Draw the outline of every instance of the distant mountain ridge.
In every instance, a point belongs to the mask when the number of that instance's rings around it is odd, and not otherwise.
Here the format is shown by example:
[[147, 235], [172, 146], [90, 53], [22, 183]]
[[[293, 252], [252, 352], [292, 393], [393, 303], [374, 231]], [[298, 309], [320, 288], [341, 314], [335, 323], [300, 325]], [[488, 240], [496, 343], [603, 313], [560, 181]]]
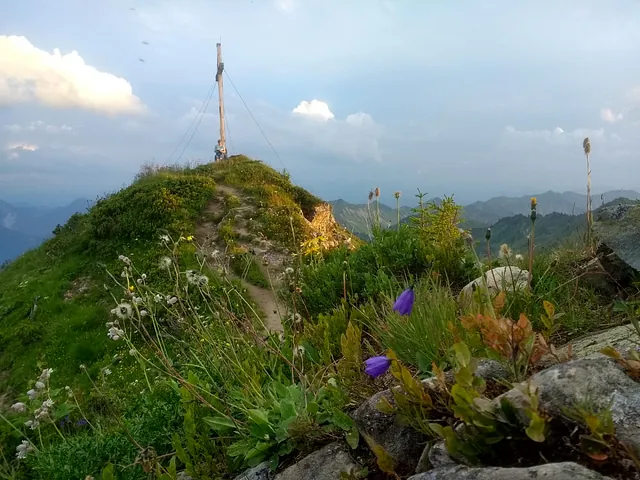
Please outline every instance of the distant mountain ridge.
[[51, 236], [53, 231], [57, 225], [64, 225], [73, 214], [85, 212], [93, 202], [86, 199], [77, 199], [68, 205], [60, 207], [28, 206], [15, 206], [7, 202], [0, 200], [0, 264], [17, 257], [26, 251], [36, 247], [43, 241]]
[[[472, 203], [463, 207], [461, 227], [470, 229], [485, 228], [493, 225], [501, 219], [521, 215], [528, 216], [530, 209], [530, 197], [536, 197], [538, 204], [537, 210], [539, 215], [548, 215], [554, 213], [564, 214], [569, 216], [583, 214], [586, 210], [586, 195], [573, 192], [558, 192], [548, 191], [543, 193], [518, 197], [510, 197], [502, 196]], [[362, 238], [367, 239], [371, 227], [368, 223], [369, 211], [366, 204], [353, 204], [340, 199], [332, 202], [334, 216], [337, 222]], [[599, 195], [592, 196], [594, 209], [604, 203], [620, 198], [635, 200], [640, 199], [640, 193], [633, 190], [612, 190]], [[397, 222], [397, 213], [396, 208], [380, 203], [380, 216], [383, 227], [394, 226]], [[407, 223], [414, 214], [412, 208], [404, 206], [400, 208], [401, 223]], [[370, 205], [371, 213], [375, 212], [375, 201]], [[437, 203], [439, 198], [434, 199]]]
[[[485, 201], [480, 201], [464, 206], [464, 217], [470, 221], [483, 223], [488, 227], [502, 218], [518, 215], [528, 215], [530, 208], [530, 197], [536, 197], [538, 205], [537, 210], [539, 215], [546, 215], [552, 213], [561, 213], [571, 215], [578, 215], [586, 212], [587, 195], [573, 192], [560, 193], [551, 191], [518, 197], [495, 197]], [[616, 190], [606, 192], [600, 195], [593, 195], [592, 200], [594, 208], [617, 198], [626, 198], [632, 200], [640, 199], [640, 193], [632, 190]]]
[[[368, 207], [367, 204], [352, 204], [341, 199], [330, 202], [335, 220], [352, 233], [362, 238], [367, 239], [372, 226], [371, 223], [376, 214], [378, 208], [376, 202], [372, 202]], [[380, 203], [379, 206], [380, 224], [385, 228], [397, 224], [398, 216], [397, 208]], [[400, 206], [400, 220], [412, 214], [412, 207]]]

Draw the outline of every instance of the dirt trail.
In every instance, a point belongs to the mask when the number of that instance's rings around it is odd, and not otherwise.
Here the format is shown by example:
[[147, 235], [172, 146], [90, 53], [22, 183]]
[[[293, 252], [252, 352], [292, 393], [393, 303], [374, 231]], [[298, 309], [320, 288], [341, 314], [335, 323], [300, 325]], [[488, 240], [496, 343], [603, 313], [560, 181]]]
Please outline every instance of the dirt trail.
[[[263, 321], [268, 332], [283, 332], [281, 317], [287, 311], [278, 300], [275, 291], [279, 286], [277, 269], [270, 269], [262, 263], [263, 258], [281, 258], [281, 254], [270, 248], [268, 242], [262, 241], [257, 245], [250, 241], [241, 240], [236, 243], [251, 253], [267, 280], [273, 283], [273, 290], [254, 285], [228, 271], [229, 276], [240, 281], [242, 285], [248, 292], [250, 297], [257, 305], [263, 315]], [[206, 255], [207, 263], [213, 268], [218, 267], [225, 257], [224, 250], [224, 242], [218, 238], [217, 232], [221, 217], [225, 213], [224, 202], [224, 197], [234, 195], [240, 199], [240, 206], [232, 209], [231, 214], [250, 214], [255, 213], [255, 209], [251, 206], [246, 197], [238, 190], [227, 185], [218, 184], [216, 189], [223, 194], [210, 201], [203, 212], [202, 219], [196, 226], [196, 238]], [[252, 236], [242, 221], [232, 227], [238, 238], [246, 238]], [[217, 249], [220, 253], [216, 258], [211, 258], [211, 253]], [[258, 254], [262, 254], [262, 258], [257, 258]]]

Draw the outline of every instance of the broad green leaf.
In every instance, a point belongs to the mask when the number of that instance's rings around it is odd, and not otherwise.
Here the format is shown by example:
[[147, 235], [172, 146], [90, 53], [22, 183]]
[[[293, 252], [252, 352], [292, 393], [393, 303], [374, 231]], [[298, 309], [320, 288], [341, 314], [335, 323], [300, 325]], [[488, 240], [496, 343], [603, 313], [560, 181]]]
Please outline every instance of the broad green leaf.
[[102, 471], [101, 476], [101, 480], [115, 480], [114, 467], [113, 463], [109, 463]]
[[531, 421], [529, 425], [525, 431], [528, 437], [534, 441], [540, 443], [545, 441], [545, 437], [546, 423], [544, 419], [535, 412], [531, 412]]
[[236, 426], [232, 419], [228, 417], [217, 416], [215, 417], [203, 417], [203, 422], [218, 432], [236, 428]]
[[249, 418], [255, 423], [259, 425], [263, 425], [264, 426], [269, 425], [268, 415], [266, 411], [262, 410], [254, 409], [249, 409], [248, 412]]
[[467, 346], [464, 342], [458, 342], [453, 346], [457, 361], [460, 366], [468, 366], [471, 360], [471, 355], [469, 350]]

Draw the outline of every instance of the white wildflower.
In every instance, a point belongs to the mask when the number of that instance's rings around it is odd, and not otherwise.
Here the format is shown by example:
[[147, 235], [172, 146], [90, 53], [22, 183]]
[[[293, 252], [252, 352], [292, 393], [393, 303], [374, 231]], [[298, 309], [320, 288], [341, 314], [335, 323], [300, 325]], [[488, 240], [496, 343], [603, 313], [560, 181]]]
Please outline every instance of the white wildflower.
[[200, 275], [197, 280], [197, 282], [200, 287], [204, 287], [208, 285], [209, 281], [209, 278], [205, 275]]
[[116, 307], [114, 312], [117, 317], [124, 320], [130, 318], [132, 315], [132, 308], [130, 304], [125, 302], [123, 302]]
[[293, 348], [293, 355], [296, 356], [301, 356], [304, 354], [305, 350], [303, 346], [301, 345], [299, 345]]
[[285, 273], [289, 275], [293, 274], [294, 273], [294, 269], [290, 267], [288, 267], [285, 269]]
[[143, 282], [142, 278], [138, 278], [136, 281], [138, 285], [144, 284], [143, 283]]
[[217, 257], [219, 255], [219, 251], [217, 250], [213, 250], [215, 251], [211, 252], [210, 256], [213, 258]]
[[173, 305], [178, 302], [178, 298], [175, 296], [173, 296], [167, 300], [167, 302], [169, 305]]
[[516, 254], [515, 256], [515, 260], [518, 261], [523, 261], [524, 259], [523, 255], [521, 254]]
[[120, 255], [119, 258], [124, 264], [128, 266], [131, 265], [131, 260], [127, 257], [123, 255]]
[[36, 421], [42, 420], [42, 419], [46, 418], [49, 414], [48, 408], [42, 407], [36, 410], [35, 409], [34, 416]]
[[[108, 329], [109, 328], [113, 326], [117, 324], [116, 323], [112, 321], [108, 322], [106, 322], [105, 325]], [[112, 308], [111, 313], [115, 314], [116, 310], [117, 309], [113, 309]]]
[[111, 340], [117, 341], [124, 336], [124, 331], [116, 327], [111, 327], [108, 332], [107, 335]]
[[11, 409], [17, 412], [21, 413], [25, 411], [26, 409], [26, 408], [25, 404], [21, 402], [18, 402], [12, 405], [11, 404]]
[[139, 305], [143, 303], [143, 299], [140, 297], [134, 296], [133, 299], [132, 298], [134, 304]]
[[172, 259], [169, 257], [165, 256], [160, 259], [160, 265], [159, 265], [161, 269], [166, 269], [170, 268], [172, 264]]
[[144, 281], [146, 281], [147, 277], [148, 276], [144, 273], [141, 274], [141, 279]]
[[196, 271], [192, 270], [188, 270], [186, 273], [186, 278], [188, 282], [189, 283], [194, 285], [198, 283], [198, 279], [199, 275]]
[[149, 313], [145, 310], [141, 310], [140, 312], [140, 316], [142, 317], [146, 317], [148, 314]]
[[155, 302], [158, 303], [162, 301], [163, 299], [162, 295], [158, 294], [157, 293], [154, 297]]
[[55, 403], [53, 400], [49, 399], [48, 399], [44, 401], [42, 405], [42, 408], [48, 409], [52, 407]]
[[38, 428], [40, 424], [41, 423], [37, 420], [29, 420], [24, 423], [25, 426], [31, 428], [29, 429], [34, 430]]
[[38, 381], [35, 383], [35, 387], [37, 390], [41, 390], [45, 388], [45, 383], [42, 382], [42, 381]]
[[104, 368], [102, 371], [103, 375], [106, 376], [111, 375], [112, 373], [112, 371], [108, 368]]
[[43, 370], [39, 378], [39, 380], [44, 382], [45, 381], [49, 379], [51, 374], [53, 371], [53, 369], [49, 368]]
[[161, 243], [169, 243], [170, 241], [170, 237], [167, 235], [161, 235], [160, 237]]
[[137, 352], [136, 350], [132, 348], [132, 349], [129, 350], [129, 354], [132, 356], [135, 356]]
[[22, 440], [21, 444], [19, 444], [16, 448], [16, 456], [18, 459], [22, 459], [26, 458], [27, 454], [33, 451], [34, 449], [33, 447], [28, 440]]
[[32, 389], [28, 391], [27, 394], [30, 400], [34, 400], [38, 395], [38, 393], [36, 390]]

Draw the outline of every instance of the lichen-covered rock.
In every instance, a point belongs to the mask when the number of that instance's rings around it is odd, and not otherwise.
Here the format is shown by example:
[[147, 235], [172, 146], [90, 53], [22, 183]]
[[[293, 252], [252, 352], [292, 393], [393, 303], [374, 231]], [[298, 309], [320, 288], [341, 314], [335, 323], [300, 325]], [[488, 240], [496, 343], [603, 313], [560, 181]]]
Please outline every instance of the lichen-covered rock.
[[[529, 272], [514, 266], [503, 266], [494, 268], [486, 272], [484, 276], [489, 293], [492, 297], [496, 295], [501, 291], [506, 291], [523, 290], [529, 286]], [[483, 277], [478, 277], [463, 288], [459, 296], [459, 302], [462, 308], [467, 308], [473, 303], [473, 295], [476, 290], [484, 290], [484, 286]]]
[[[597, 356], [602, 349], [608, 346], [614, 347], [622, 352], [637, 345], [637, 334], [633, 328], [629, 325], [623, 325], [604, 330], [600, 332], [590, 334], [570, 342], [572, 359], [578, 359], [593, 356]], [[538, 362], [538, 366], [547, 367], [557, 363], [557, 360], [548, 353]], [[557, 355], [561, 358], [566, 358], [568, 354], [568, 344], [557, 349]]]
[[[553, 366], [536, 374], [530, 378], [530, 382], [538, 388], [541, 409], [553, 416], [567, 418], [566, 410], [580, 406], [587, 406], [596, 413], [610, 407], [615, 427], [615, 434], [618, 440], [628, 445], [640, 454], [640, 384], [631, 379], [613, 360], [605, 357], [579, 359]], [[527, 422], [524, 412], [526, 400], [518, 389], [514, 388], [493, 401], [498, 402], [503, 395], [514, 404], [523, 423]]]
[[351, 473], [355, 473], [361, 468], [350, 456], [345, 446], [338, 442], [336, 442], [326, 446], [304, 458], [295, 464], [289, 467], [275, 476], [273, 480], [341, 480], [341, 476], [342, 472]]
[[627, 265], [636, 271], [640, 271], [640, 205], [624, 204], [619, 204], [599, 209], [596, 213], [595, 218], [594, 231], [602, 243], [606, 245], [613, 253]]
[[263, 462], [256, 466], [245, 471], [235, 478], [234, 480], [270, 480], [274, 477], [269, 466], [268, 462]]
[[460, 466], [445, 466], [423, 473], [412, 476], [407, 480], [527, 480], [536, 479], [559, 480], [606, 480], [610, 478], [571, 462], [554, 463], [526, 468], [501, 468], [497, 467], [475, 468]]
[[[353, 418], [361, 432], [367, 436], [378, 445], [383, 447], [396, 463], [396, 472], [409, 474], [414, 472], [423, 451], [428, 442], [428, 438], [409, 426], [403, 423], [394, 415], [381, 412], [376, 408], [382, 397], [386, 398], [391, 404], [395, 405], [393, 394], [389, 389], [376, 394], [366, 401], [352, 414]], [[509, 379], [509, 373], [505, 367], [496, 361], [481, 359], [475, 374], [487, 381]], [[436, 390], [436, 381], [431, 378], [422, 381], [428, 391]], [[453, 382], [453, 375], [448, 371], [445, 375], [447, 381]]]

